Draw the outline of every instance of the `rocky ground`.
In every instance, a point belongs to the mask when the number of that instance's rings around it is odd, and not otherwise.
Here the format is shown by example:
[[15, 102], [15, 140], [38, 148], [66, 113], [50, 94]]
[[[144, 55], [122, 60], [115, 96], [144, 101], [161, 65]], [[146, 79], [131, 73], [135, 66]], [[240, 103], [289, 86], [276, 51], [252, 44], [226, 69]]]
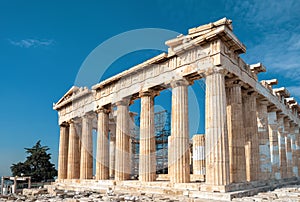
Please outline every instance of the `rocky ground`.
[[[176, 201], [199, 202], [203, 201], [208, 202], [213, 200], [190, 199], [184, 196], [166, 196], [151, 194], [126, 194], [116, 193], [111, 190], [107, 190], [107, 194], [102, 194], [90, 192], [84, 192], [64, 191], [58, 190], [51, 194], [47, 193], [47, 189], [32, 190], [23, 194], [25, 195], [18, 195], [0, 196], [0, 202], [19, 201], [19, 202], [24, 201], [28, 202], [32, 201], [39, 202], [54, 202], [58, 201], [69, 202], [75, 202], [84, 201], [88, 202], [99, 201], [112, 201], [116, 202], [123, 201], [127, 202], [136, 201], [169, 201], [167, 202]], [[281, 188], [277, 189], [273, 191], [262, 193], [254, 196], [235, 199], [232, 201], [254, 202], [275, 201], [280, 201], [293, 202], [300, 201], [300, 185], [294, 185]]]
[[300, 185], [290, 185], [285, 187], [276, 189], [273, 191], [266, 192], [257, 194], [257, 195], [249, 197], [245, 197], [241, 198], [233, 199], [233, 201], [254, 202], [258, 202], [271, 201], [276, 202], [274, 201], [287, 202], [300, 202]]

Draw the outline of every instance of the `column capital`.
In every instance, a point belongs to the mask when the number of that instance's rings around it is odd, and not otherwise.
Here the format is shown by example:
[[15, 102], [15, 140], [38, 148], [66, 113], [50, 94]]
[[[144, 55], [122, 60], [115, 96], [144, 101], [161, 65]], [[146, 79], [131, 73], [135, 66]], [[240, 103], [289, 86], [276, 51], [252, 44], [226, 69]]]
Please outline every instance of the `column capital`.
[[268, 107], [268, 112], [278, 112], [281, 110], [277, 108], [276, 105], [271, 105], [269, 106]]
[[228, 72], [227, 70], [222, 67], [219, 67], [215, 66], [210, 68], [209, 68], [205, 71], [204, 75], [205, 77], [209, 76], [213, 74], [221, 74], [225, 76]]
[[246, 89], [248, 90], [243, 90], [242, 93], [243, 96], [253, 96], [257, 97], [258, 95], [259, 94], [255, 91], [253, 90], [255, 89]]
[[242, 86], [244, 82], [238, 79], [238, 77], [234, 76], [233, 78], [225, 79], [225, 84], [227, 88], [236, 87], [240, 87]]
[[187, 86], [191, 84], [191, 82], [186, 79], [182, 78], [184, 79], [172, 80], [170, 83], [171, 88], [174, 88], [180, 86]]
[[257, 98], [257, 102], [260, 104], [264, 105], [268, 105], [269, 101], [264, 99], [265, 98]]
[[68, 127], [69, 125], [69, 123], [68, 122], [64, 122], [60, 124], [60, 127]]
[[129, 98], [124, 98], [120, 100], [115, 102], [114, 105], [118, 106], [122, 105], [125, 106], [129, 106], [131, 101]]
[[139, 93], [139, 97], [154, 97], [159, 95], [161, 93], [159, 91], [151, 90], [147, 90], [145, 91], [140, 91]]
[[102, 113], [108, 114], [112, 111], [108, 108], [106, 107], [101, 106], [103, 107], [98, 108], [96, 111], [97, 114]]
[[76, 118], [72, 118], [66, 122], [70, 125], [71, 124], [76, 124], [81, 123], [81, 118], [77, 117]]
[[91, 119], [95, 118], [95, 113], [93, 112], [89, 112], [85, 114], [81, 117], [87, 119]]

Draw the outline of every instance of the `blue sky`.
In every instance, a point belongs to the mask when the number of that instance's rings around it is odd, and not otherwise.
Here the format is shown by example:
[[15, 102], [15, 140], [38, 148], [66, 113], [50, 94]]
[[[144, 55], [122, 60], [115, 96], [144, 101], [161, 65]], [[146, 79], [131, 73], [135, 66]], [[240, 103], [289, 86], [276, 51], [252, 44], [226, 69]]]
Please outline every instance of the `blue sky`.
[[[0, 83], [1, 88], [0, 111], [0, 176], [10, 174], [9, 168], [10, 164], [25, 160], [24, 147], [31, 147], [38, 139], [42, 140], [42, 144], [48, 145], [53, 156], [53, 163], [57, 162], [59, 130], [57, 123], [57, 113], [52, 110], [52, 103], [58, 101], [61, 96], [73, 85], [82, 63], [92, 50], [106, 40], [116, 35], [130, 30], [142, 28], [163, 28], [186, 34], [188, 29], [226, 17], [233, 20], [234, 32], [247, 48], [247, 53], [242, 56], [247, 63], [263, 62], [269, 73], [260, 75], [261, 79], [279, 78], [279, 86], [286, 86], [293, 96], [300, 100], [300, 64], [299, 60], [300, 52], [300, 1], [286, 0], [279, 1], [269, 0], [237, 1], [219, 0], [205, 1], [197, 0], [165, 1], [161, 0], [141, 1], [97, 1], [93, 0], [85, 1], [72, 0], [60, 1], [55, 0], [47, 1], [30, 0], [26, 1], [9, 0], [0, 2]], [[110, 67], [107, 75], [119, 72], [146, 59], [156, 55], [158, 51], [146, 51], [133, 53], [121, 58]], [[202, 132], [201, 126], [194, 132]]]

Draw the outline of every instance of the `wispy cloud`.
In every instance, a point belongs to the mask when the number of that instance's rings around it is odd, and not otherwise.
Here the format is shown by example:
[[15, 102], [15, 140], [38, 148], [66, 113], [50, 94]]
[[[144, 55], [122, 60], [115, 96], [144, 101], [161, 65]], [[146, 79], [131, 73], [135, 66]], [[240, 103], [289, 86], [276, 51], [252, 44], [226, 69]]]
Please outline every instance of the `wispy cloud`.
[[[284, 83], [279, 82], [279, 86], [285, 86], [293, 96], [300, 100], [300, 62], [299, 58], [300, 54], [300, 27], [299, 23], [300, 15], [300, 0], [283, 0], [279, 1], [269, 0], [252, 0], [234, 1], [224, 0], [227, 9], [236, 17], [239, 24], [243, 24], [253, 34], [246, 38], [247, 53], [242, 56], [247, 63], [251, 63], [262, 62], [267, 68], [267, 72], [284, 77]], [[265, 74], [264, 77], [267, 77], [271, 74]]]
[[290, 92], [292, 96], [296, 97], [296, 98], [299, 102], [300, 94], [300, 86], [291, 86], [287, 87], [287, 88], [289, 92]]
[[33, 48], [40, 47], [44, 47], [49, 46], [54, 44], [54, 40], [46, 40], [30, 39], [25, 39], [17, 41], [9, 39], [10, 40], [8, 40], [10, 44], [18, 47], [24, 48], [28, 48], [35, 47]]

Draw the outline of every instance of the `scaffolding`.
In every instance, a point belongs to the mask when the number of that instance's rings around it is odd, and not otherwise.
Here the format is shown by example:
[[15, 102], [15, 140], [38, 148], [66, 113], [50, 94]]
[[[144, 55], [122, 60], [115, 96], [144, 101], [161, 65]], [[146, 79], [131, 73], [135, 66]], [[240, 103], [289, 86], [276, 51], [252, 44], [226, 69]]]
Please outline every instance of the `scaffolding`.
[[[168, 171], [168, 138], [171, 134], [171, 130], [170, 113], [166, 110], [161, 110], [163, 111], [155, 112], [154, 115], [155, 132], [156, 146], [156, 173], [159, 174], [166, 174]], [[132, 139], [131, 144], [132, 142], [132, 175], [134, 176], [138, 176], [139, 166], [139, 135], [140, 117], [136, 115], [135, 119], [135, 123], [133, 128], [131, 129]]]

